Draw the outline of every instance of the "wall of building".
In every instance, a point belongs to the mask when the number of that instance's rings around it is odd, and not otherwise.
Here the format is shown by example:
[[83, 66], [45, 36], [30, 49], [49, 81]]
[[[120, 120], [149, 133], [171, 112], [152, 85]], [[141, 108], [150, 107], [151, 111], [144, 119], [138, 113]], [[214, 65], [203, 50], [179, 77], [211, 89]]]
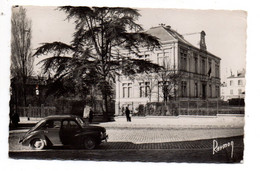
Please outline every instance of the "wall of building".
[[233, 98], [244, 98], [245, 94], [243, 94], [245, 91], [245, 87], [246, 81], [244, 76], [240, 77], [239, 77], [232, 76], [227, 78], [227, 82], [221, 87], [221, 98], [225, 101], [226, 101]]
[[[155, 63], [163, 66], [169, 70], [176, 70], [181, 76], [177, 86], [177, 95], [176, 99], [182, 100], [189, 99], [199, 99], [203, 100], [208, 99], [218, 99], [220, 96], [220, 58], [217, 57], [203, 50], [196, 48], [184, 43], [181, 43], [176, 40], [176, 41], [163, 42], [161, 49], [156, 49], [153, 51], [147, 51], [143, 50], [141, 54], [144, 56], [144, 59], [148, 59]], [[116, 86], [116, 115], [122, 115], [122, 109], [129, 105], [130, 110], [134, 111], [140, 105], [144, 105], [150, 102], [163, 102], [163, 96], [162, 91], [159, 91], [158, 82], [161, 79], [154, 79], [153, 76], [148, 78], [149, 77], [145, 75], [141, 75], [132, 80], [131, 80], [123, 76], [119, 77]], [[140, 82], [150, 82], [151, 92], [150, 96], [144, 97], [140, 97]], [[131, 94], [128, 98], [123, 96], [124, 92], [124, 85], [126, 88], [129, 83], [131, 86]], [[184, 59], [182, 58], [184, 53]], [[205, 90], [203, 92], [203, 86]], [[197, 84], [197, 89], [195, 88]], [[182, 91], [185, 89], [187, 91]]]

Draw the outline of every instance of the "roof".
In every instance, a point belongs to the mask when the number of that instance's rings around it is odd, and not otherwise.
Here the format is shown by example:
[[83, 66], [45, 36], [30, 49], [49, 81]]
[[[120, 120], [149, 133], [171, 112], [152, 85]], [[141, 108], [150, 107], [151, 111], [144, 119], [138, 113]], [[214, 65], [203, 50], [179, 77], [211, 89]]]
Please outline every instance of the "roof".
[[157, 27], [153, 27], [146, 31], [147, 33], [157, 37], [163, 42], [164, 41], [172, 41], [177, 40], [182, 42], [186, 44], [188, 44], [192, 46], [192, 44], [185, 40], [182, 35], [181, 35], [172, 29], [168, 28], [170, 27], [159, 26]]
[[245, 75], [240, 75], [238, 76], [232, 75], [226, 78], [245, 78]]
[[[196, 49], [200, 50], [200, 49], [192, 44], [186, 40], [185, 40], [183, 36], [176, 31], [170, 28], [170, 26], [161, 26], [161, 25], [159, 26], [150, 28], [150, 29], [145, 32], [152, 35], [152, 36], [156, 36], [161, 42], [170, 41], [176, 41], [183, 43]], [[215, 57], [220, 59], [220, 58], [213, 54], [207, 51], [205, 51], [209, 54]]]
[[62, 119], [71, 118], [75, 118], [79, 116], [73, 115], [49, 115], [51, 116], [47, 116], [47, 117], [43, 119]]
[[236, 75], [232, 74], [230, 74], [232, 75], [226, 78], [245, 78], [245, 77], [246, 72], [245, 69], [240, 70], [242, 71], [237, 71], [237, 74]]

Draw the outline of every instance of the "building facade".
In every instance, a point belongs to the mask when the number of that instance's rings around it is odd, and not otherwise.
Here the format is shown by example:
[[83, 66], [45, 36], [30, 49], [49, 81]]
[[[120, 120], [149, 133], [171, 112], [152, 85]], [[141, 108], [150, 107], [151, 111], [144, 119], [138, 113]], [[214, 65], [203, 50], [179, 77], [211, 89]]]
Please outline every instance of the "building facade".
[[[155, 49], [152, 51], [148, 51], [144, 49], [140, 55], [145, 59], [149, 60], [154, 63], [164, 66], [165, 70], [159, 73], [143, 74], [138, 75], [134, 79], [130, 79], [124, 76], [119, 77], [116, 83], [116, 88], [115, 111], [116, 115], [122, 115], [125, 108], [127, 106], [135, 113], [140, 105], [144, 105], [150, 102], [160, 102], [167, 100], [164, 95], [165, 90], [163, 84], [168, 84], [168, 100], [184, 100], [195, 99], [193, 100], [218, 99], [220, 96], [220, 58], [208, 52], [205, 41], [205, 33], [203, 30], [200, 34], [200, 47], [196, 47], [183, 38], [184, 37], [168, 26], [161, 25], [157, 27], [153, 27], [146, 32], [160, 39], [161, 45], [161, 49]], [[131, 57], [135, 58], [134, 54], [127, 54]], [[166, 77], [170, 75], [175, 75], [175, 78], [170, 77]], [[174, 81], [169, 81], [171, 79], [177, 79]], [[165, 78], [169, 80], [165, 82]]]
[[246, 82], [245, 77], [245, 70], [243, 70], [239, 72], [238, 71], [236, 75], [231, 74], [231, 76], [227, 77], [227, 81], [222, 84], [221, 89], [221, 99], [225, 101], [227, 101], [230, 99], [244, 99], [245, 97], [245, 86]]

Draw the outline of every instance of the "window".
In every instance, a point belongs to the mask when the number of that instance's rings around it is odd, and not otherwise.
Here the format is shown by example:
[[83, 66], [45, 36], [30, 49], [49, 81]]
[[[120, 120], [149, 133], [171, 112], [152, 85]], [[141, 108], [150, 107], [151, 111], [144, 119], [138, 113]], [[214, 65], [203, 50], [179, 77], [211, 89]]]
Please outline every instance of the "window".
[[149, 95], [150, 89], [150, 82], [146, 82], [145, 85], [145, 96], [147, 97]]
[[128, 83], [128, 96], [126, 97], [130, 98], [131, 97], [132, 83]]
[[212, 87], [213, 86], [209, 85], [209, 97], [212, 97]]
[[238, 80], [238, 85], [241, 85], [239, 86], [243, 85], [243, 81], [242, 80]]
[[144, 84], [143, 83], [139, 83], [139, 93], [140, 97], [144, 97]]
[[132, 83], [124, 83], [122, 84], [123, 90], [123, 98], [130, 98], [132, 93]]
[[146, 54], [142, 55], [137, 56], [142, 59], [147, 60], [148, 59], [150, 55], [149, 54]]
[[77, 123], [73, 120], [64, 120], [63, 123], [63, 128], [78, 128], [79, 127]]
[[52, 120], [48, 120], [46, 123], [45, 127], [48, 128], [60, 128], [61, 124], [61, 122], [56, 120], [57, 121]]
[[240, 89], [238, 89], [238, 94], [241, 95], [242, 94], [242, 90]]
[[233, 89], [230, 90], [230, 95], [233, 95]]
[[181, 84], [181, 95], [182, 97], [186, 97], [187, 95], [187, 85], [186, 81], [182, 81]]
[[201, 62], [202, 66], [201, 67], [201, 74], [206, 74], [206, 64], [205, 59], [202, 59]]
[[194, 91], [195, 97], [198, 97], [198, 83], [195, 83]]
[[195, 64], [194, 72], [197, 73], [198, 73], [198, 54], [194, 53], [194, 66]]
[[212, 69], [211, 71], [212, 63], [212, 62], [209, 58], [208, 63], [208, 74], [207, 72], [208, 76], [211, 76]]
[[181, 61], [181, 70], [182, 70], [186, 71], [187, 69], [187, 50], [181, 49], [180, 50], [180, 55], [181, 59], [180, 57]]
[[139, 90], [140, 94], [139, 92], [141, 98], [142, 97], [148, 97], [150, 93], [150, 82], [143, 82], [139, 83], [139, 88], [140, 86]]
[[230, 86], [233, 86], [233, 80], [230, 80]]
[[219, 78], [220, 77], [220, 73], [219, 64], [217, 62], [215, 65], [215, 76]]
[[122, 84], [123, 88], [123, 98], [126, 98], [127, 96], [127, 84], [125, 83]]
[[158, 63], [160, 66], [167, 67], [169, 64], [169, 52], [165, 52], [161, 53], [158, 53], [157, 56]]
[[[216, 96], [218, 99], [220, 92], [219, 86], [216, 86]], [[224, 92], [221, 93], [224, 94]]]

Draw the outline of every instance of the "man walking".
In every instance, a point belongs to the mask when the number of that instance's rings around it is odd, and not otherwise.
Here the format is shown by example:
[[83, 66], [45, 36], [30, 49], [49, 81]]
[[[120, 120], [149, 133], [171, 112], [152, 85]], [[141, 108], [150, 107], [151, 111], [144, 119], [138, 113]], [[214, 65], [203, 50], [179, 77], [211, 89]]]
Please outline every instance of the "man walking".
[[130, 111], [128, 108], [129, 107], [126, 107], [125, 114], [126, 114], [127, 122], [131, 122]]

